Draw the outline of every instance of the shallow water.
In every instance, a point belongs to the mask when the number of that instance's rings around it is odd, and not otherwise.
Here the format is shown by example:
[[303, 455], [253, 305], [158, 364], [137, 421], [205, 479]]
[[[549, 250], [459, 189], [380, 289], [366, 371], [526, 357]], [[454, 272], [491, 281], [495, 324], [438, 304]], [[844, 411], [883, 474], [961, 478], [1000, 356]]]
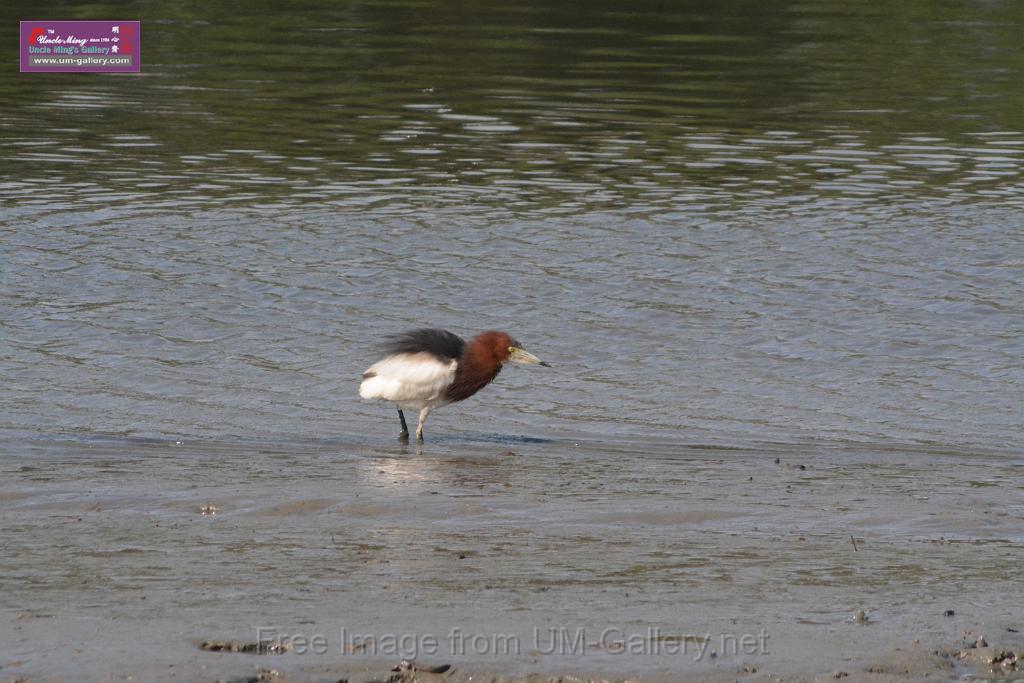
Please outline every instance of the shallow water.
[[[125, 634], [124, 661], [157, 657], [147, 639], [166, 642], [170, 659], [194, 652], [192, 637], [243, 637], [266, 620], [285, 628], [448, 629], [525, 632], [549, 624], [714, 630], [771, 628], [782, 672], [807, 659], [799, 643], [873, 647], [914, 625], [939, 638], [953, 627], [940, 616], [951, 599], [966, 623], [1006, 617], [1002, 596], [1021, 561], [1024, 333], [1024, 113], [1021, 3], [850, 3], [820, 0], [795, 3], [575, 5], [366, 2], [234, 10], [175, 4], [66, 7], [61, 18], [142, 18], [143, 72], [137, 76], [7, 75], [0, 78], [0, 434], [3, 606], [21, 656], [56, 633], [52, 613], [78, 642], [95, 626]], [[554, 368], [510, 368], [479, 396], [431, 415], [422, 453], [396, 446], [397, 420], [389, 406], [359, 402], [355, 387], [383, 335], [428, 324], [465, 334], [505, 328]], [[590, 654], [578, 661], [623, 672], [657, 663]], [[844, 630], [854, 608], [881, 612], [879, 629]]]
[[[139, 77], [9, 76], [2, 82], [4, 304], [2, 426], [19, 432], [184, 437], [373, 438], [391, 435], [396, 422], [385, 408], [359, 403], [354, 384], [382, 335], [415, 326], [437, 324], [467, 335], [489, 328], [507, 329], [558, 369], [509, 372], [484, 396], [432, 417], [431, 432], [634, 439], [659, 437], [706, 444], [825, 441], [1017, 450], [1022, 445], [1022, 159], [1024, 140], [1017, 25], [1024, 15], [1016, 3], [973, 3], [931, 11], [817, 2], [745, 6], [742, 12], [698, 4], [672, 11], [659, 4], [600, 4], [588, 9], [375, 2], [341, 5], [313, 3], [286, 16], [145, 8], [145, 68]], [[92, 4], [79, 15], [118, 13]]]

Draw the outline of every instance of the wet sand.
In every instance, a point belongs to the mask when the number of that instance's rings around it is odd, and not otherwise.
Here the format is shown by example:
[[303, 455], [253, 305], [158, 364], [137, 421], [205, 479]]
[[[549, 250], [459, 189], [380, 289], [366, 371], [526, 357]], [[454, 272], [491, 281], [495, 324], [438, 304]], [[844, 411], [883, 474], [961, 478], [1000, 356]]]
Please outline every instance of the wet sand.
[[[297, 680], [546, 680], [559, 677], [643, 680], [950, 680], [990, 668], [985, 660], [1024, 650], [1020, 567], [1024, 565], [1024, 459], [1012, 454], [859, 447], [772, 447], [730, 450], [651, 442], [640, 445], [441, 437], [421, 448], [349, 442], [234, 443], [121, 440], [7, 441], [0, 459], [0, 680]], [[404, 659], [417, 661], [417, 671], [390, 671]], [[263, 642], [265, 654], [229, 650]], [[985, 638], [961, 660], [955, 654]], [[422, 670], [446, 664], [444, 674]]]

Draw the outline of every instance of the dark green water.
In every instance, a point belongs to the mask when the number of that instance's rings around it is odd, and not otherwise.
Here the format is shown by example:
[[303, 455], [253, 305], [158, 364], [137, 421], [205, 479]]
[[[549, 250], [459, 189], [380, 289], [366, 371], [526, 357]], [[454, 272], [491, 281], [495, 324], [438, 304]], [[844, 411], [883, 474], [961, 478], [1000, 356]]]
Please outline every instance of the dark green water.
[[[664, 207], [686, 190], [708, 192], [721, 202], [809, 194], [823, 197], [929, 195], [961, 199], [995, 195], [1019, 198], [1018, 146], [1003, 149], [995, 133], [1018, 133], [1024, 126], [1023, 55], [1019, 41], [1024, 8], [1013, 2], [833, 2], [461, 3], [457, 2], [261, 3], [238, 10], [191, 3], [72, 4], [48, 14], [84, 19], [126, 14], [144, 21], [144, 69], [140, 76], [6, 74], [3, 80], [4, 173], [13, 199], [31, 200], [46, 186], [63, 201], [133, 199], [174, 206], [347, 200], [354, 186], [384, 202], [416, 196], [417, 207], [481, 202], [515, 212], [563, 205]], [[34, 17], [35, 5], [16, 5], [11, 15]], [[3, 39], [14, 43], [14, 23], [9, 21]]]

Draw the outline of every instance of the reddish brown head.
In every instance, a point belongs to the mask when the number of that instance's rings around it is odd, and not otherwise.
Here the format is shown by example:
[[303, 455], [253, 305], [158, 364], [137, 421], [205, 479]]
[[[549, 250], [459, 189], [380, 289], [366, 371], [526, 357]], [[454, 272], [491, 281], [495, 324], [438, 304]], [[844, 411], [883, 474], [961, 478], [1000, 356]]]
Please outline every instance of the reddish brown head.
[[511, 336], [504, 332], [496, 331], [488, 331], [478, 335], [471, 340], [467, 347], [467, 354], [473, 349], [483, 356], [488, 356], [500, 364], [507, 361], [511, 352], [511, 348], [520, 346]]
[[469, 397], [484, 387], [496, 377], [504, 363], [518, 363], [547, 365], [534, 355], [526, 352], [518, 342], [506, 333], [498, 331], [489, 331], [476, 336], [468, 343], [462, 356], [459, 360], [454, 381], [446, 390], [446, 398], [450, 401], [459, 401]]

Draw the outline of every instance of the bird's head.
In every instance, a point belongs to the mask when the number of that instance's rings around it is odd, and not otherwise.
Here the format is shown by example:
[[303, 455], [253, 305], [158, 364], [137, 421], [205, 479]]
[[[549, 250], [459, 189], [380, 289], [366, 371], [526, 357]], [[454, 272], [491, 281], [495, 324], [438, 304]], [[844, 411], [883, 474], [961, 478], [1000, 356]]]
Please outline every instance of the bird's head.
[[501, 364], [510, 363], [533, 365], [539, 365], [550, 368], [550, 365], [531, 353], [525, 350], [521, 344], [505, 332], [492, 331], [484, 333], [477, 338], [491, 349], [496, 360]]

